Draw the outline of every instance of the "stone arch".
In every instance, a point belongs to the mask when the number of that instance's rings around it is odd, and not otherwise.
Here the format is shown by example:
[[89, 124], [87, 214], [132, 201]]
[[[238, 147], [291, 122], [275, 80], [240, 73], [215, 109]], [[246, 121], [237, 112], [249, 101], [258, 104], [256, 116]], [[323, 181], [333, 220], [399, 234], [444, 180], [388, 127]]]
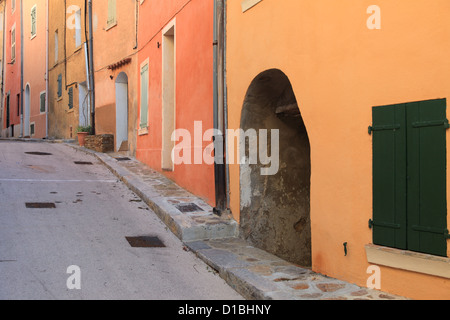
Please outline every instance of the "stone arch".
[[[256, 129], [259, 146], [261, 146], [261, 129], [266, 129], [270, 132], [274, 129], [279, 130], [279, 168], [276, 174], [263, 176], [260, 169], [267, 166], [262, 165], [259, 160], [257, 164], [240, 163], [240, 235], [254, 246], [261, 248], [286, 260], [304, 266], [311, 266], [310, 185], [311, 169], [310, 144], [308, 134], [291, 84], [287, 76], [281, 71], [277, 69], [272, 69], [259, 74], [252, 82], [248, 90], [244, 101], [241, 118], [241, 129], [245, 131]], [[248, 155], [250, 143], [246, 138], [245, 146], [241, 145], [241, 150]], [[269, 154], [275, 149], [269, 145]]]

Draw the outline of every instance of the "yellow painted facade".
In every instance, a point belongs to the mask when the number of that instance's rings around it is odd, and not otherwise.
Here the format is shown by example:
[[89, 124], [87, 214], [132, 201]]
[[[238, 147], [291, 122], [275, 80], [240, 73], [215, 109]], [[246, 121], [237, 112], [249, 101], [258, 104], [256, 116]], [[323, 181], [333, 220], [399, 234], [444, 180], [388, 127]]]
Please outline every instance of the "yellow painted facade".
[[[49, 44], [48, 48], [49, 64], [49, 90], [48, 94], [49, 102], [49, 137], [53, 138], [68, 139], [76, 139], [76, 130], [79, 124], [84, 122], [88, 123], [91, 115], [87, 112], [83, 112], [80, 118], [80, 105], [85, 107], [88, 103], [87, 91], [86, 64], [84, 44], [86, 42], [85, 15], [85, 1], [77, 0], [66, 1], [66, 7], [63, 1], [53, 0], [49, 0]], [[71, 91], [71, 97], [68, 95]]]

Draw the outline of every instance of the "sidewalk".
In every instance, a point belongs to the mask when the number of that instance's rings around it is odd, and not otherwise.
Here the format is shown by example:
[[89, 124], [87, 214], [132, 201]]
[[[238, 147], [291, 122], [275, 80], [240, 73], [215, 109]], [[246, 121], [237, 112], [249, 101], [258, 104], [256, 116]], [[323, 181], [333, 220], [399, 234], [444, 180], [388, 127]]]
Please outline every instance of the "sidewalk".
[[103, 154], [66, 142], [68, 146], [95, 156], [148, 205], [177, 237], [185, 244], [186, 250], [190, 250], [217, 272], [232, 287], [246, 299], [267, 300], [405, 300], [405, 298], [381, 292], [360, 287], [352, 284], [315, 273], [310, 270], [296, 266], [262, 250], [253, 247], [238, 237], [238, 225], [231, 217], [219, 217], [212, 212], [213, 208], [203, 201], [180, 187], [164, 176], [131, 157], [124, 157], [118, 154]]

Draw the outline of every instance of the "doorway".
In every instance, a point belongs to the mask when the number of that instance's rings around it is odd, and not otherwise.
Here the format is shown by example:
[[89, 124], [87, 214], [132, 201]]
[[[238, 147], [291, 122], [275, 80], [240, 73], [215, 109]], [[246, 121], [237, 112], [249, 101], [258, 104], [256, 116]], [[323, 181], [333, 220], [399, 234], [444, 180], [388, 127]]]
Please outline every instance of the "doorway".
[[27, 84], [25, 90], [25, 99], [24, 104], [25, 102], [24, 119], [24, 137], [30, 137], [30, 119], [31, 103], [30, 86], [31, 85]]
[[116, 151], [129, 151], [128, 140], [128, 78], [125, 72], [121, 72], [118, 76], [115, 83], [116, 101]]
[[162, 140], [162, 169], [168, 171], [174, 171], [174, 164], [172, 158], [172, 151], [175, 147], [175, 143], [172, 139], [172, 134], [175, 129], [175, 112], [176, 108], [175, 85], [176, 78], [175, 65], [176, 61], [175, 48], [175, 24], [173, 23], [164, 30], [162, 43], [163, 47], [163, 72], [162, 81], [163, 85], [162, 100], [162, 121], [163, 125]]
[[[241, 128], [246, 132], [253, 130], [257, 132], [259, 144], [261, 148], [261, 129], [267, 129], [268, 133], [278, 129], [279, 139], [279, 168], [276, 174], [262, 176], [260, 160], [257, 164], [245, 163], [240, 164], [240, 235], [253, 245], [293, 263], [307, 267], [311, 266], [311, 233], [310, 210], [310, 181], [311, 173], [310, 144], [308, 135], [294, 91], [288, 78], [281, 70], [273, 69], [259, 74], [250, 85], [243, 106], [241, 118]], [[248, 154], [250, 141], [242, 140], [241, 150]], [[276, 149], [269, 146], [270, 151]], [[262, 137], [267, 140], [267, 135]]]

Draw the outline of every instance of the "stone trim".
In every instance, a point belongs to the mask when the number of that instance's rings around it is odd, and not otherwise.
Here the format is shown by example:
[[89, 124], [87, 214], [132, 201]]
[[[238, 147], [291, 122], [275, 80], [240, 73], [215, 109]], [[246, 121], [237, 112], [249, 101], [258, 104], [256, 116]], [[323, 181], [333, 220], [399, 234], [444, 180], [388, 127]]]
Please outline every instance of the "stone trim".
[[450, 279], [450, 259], [431, 255], [396, 249], [368, 244], [365, 248], [368, 262], [372, 264], [384, 266], [404, 270]]
[[243, 0], [241, 3], [243, 13], [247, 11], [256, 5], [263, 0]]

